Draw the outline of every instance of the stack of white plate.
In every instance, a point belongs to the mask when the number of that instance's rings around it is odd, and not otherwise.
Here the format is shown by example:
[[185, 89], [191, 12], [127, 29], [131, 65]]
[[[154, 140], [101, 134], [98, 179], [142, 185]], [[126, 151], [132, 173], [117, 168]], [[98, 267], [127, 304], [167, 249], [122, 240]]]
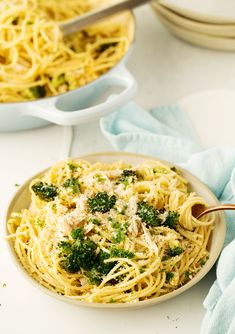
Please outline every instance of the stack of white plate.
[[175, 35], [186, 41], [203, 47], [220, 50], [235, 51], [235, 0], [155, 0], [152, 5], [153, 8], [162, 23]]

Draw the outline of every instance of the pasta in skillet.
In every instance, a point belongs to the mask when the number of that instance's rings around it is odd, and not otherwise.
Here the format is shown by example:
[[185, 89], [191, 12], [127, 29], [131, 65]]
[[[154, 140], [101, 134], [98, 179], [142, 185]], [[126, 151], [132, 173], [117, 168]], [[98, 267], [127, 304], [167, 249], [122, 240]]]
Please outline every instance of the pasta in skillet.
[[41, 177], [32, 181], [30, 186], [31, 196], [31, 203], [30, 207], [12, 215], [8, 222], [9, 238], [13, 244], [17, 256], [27, 272], [42, 285], [55, 292], [80, 301], [99, 303], [132, 303], [149, 299], [166, 294], [185, 284], [197, 274], [209, 256], [208, 244], [213, 227], [214, 216], [208, 215], [198, 220], [192, 216], [192, 205], [197, 204], [207, 205], [203, 199], [192, 193], [188, 193], [187, 183], [178, 170], [156, 161], [147, 161], [135, 166], [129, 165], [121, 161], [113, 164], [100, 163], [92, 164], [83, 160], [68, 160], [54, 166]]
[[98, 4], [102, 4], [102, 1], [74, 0], [0, 0], [0, 102], [10, 102], [25, 101], [60, 94], [81, 87], [94, 80], [116, 65], [128, 49], [132, 39], [129, 35], [128, 18], [124, 13], [123, 21], [116, 19], [109, 19], [70, 36], [64, 37], [58, 25], [59, 21], [66, 20], [91, 10]]

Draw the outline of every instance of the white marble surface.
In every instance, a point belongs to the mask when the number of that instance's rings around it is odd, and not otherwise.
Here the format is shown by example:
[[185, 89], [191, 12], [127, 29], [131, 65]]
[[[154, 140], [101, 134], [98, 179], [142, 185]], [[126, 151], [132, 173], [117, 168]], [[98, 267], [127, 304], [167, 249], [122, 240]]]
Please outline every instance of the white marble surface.
[[[77, 307], [65, 304], [45, 295], [33, 287], [17, 272], [6, 251], [5, 244], [1, 238], [0, 248], [0, 334], [40, 334], [44, 333], [57, 334], [67, 333], [100, 334], [120, 333], [127, 334], [169, 334], [173, 333], [188, 334], [198, 334], [204, 311], [202, 303], [214, 279], [213, 271], [197, 285], [179, 297], [160, 305], [135, 311], [104, 311]], [[202, 90], [223, 88], [224, 89], [235, 89], [235, 69], [234, 64], [235, 54], [215, 52], [194, 47], [178, 40], [172, 36], [159, 24], [151, 10], [147, 6], [137, 10], [137, 16], [138, 30], [135, 49], [129, 61], [129, 67], [139, 82], [139, 91], [135, 99], [138, 103], [147, 108], [155, 106], [159, 104], [173, 102], [186, 95]], [[4, 210], [15, 189], [14, 183], [21, 183], [31, 175], [62, 158], [62, 148], [66, 130], [58, 126], [50, 126], [45, 128], [18, 133], [0, 134], [0, 202], [1, 236], [4, 228]], [[102, 136], [98, 127], [98, 122], [89, 124], [78, 127], [76, 144], [73, 148], [73, 154], [80, 155], [97, 151], [111, 150], [111, 146]], [[226, 127], [220, 133], [221, 140], [226, 135]], [[208, 128], [208, 136], [211, 134]]]

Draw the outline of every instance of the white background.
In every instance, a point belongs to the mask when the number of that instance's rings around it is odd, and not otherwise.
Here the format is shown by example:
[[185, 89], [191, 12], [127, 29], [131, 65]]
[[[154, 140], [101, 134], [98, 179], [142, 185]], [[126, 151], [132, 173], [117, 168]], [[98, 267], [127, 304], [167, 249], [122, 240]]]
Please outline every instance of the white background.
[[[100, 334], [120, 333], [125, 334], [169, 334], [173, 333], [188, 334], [198, 334], [204, 311], [202, 303], [214, 279], [214, 272], [209, 273], [198, 285], [176, 298], [160, 305], [133, 311], [114, 311], [90, 309], [73, 306], [53, 299], [32, 286], [18, 273], [7, 254], [4, 243], [1, 239], [0, 249], [0, 334], [60, 334], [69, 332], [87, 334], [93, 333]], [[166, 103], [173, 102], [186, 95], [202, 90], [223, 88], [231, 89], [235, 88], [235, 55], [231, 53], [214, 52], [189, 45], [174, 38], [159, 23], [150, 8], [146, 7], [136, 10], [138, 30], [135, 48], [128, 65], [139, 84], [139, 91], [134, 100], [146, 108]], [[16, 133], [0, 134], [0, 215], [2, 223], [2, 231], [4, 226], [4, 208], [15, 190], [14, 183], [21, 183], [36, 172], [64, 157], [61, 155], [62, 143], [66, 135], [66, 130], [58, 126], [52, 126], [41, 129]], [[80, 155], [100, 151], [111, 150], [111, 146], [102, 136], [98, 127], [98, 121], [87, 125], [77, 126], [76, 143], [73, 147], [73, 155]], [[221, 141], [226, 134], [225, 127], [219, 134]], [[220, 117], [223, 125], [224, 109], [216, 117]], [[208, 128], [207, 135], [210, 136], [210, 125], [201, 125]], [[5, 282], [7, 286], [3, 288]]]

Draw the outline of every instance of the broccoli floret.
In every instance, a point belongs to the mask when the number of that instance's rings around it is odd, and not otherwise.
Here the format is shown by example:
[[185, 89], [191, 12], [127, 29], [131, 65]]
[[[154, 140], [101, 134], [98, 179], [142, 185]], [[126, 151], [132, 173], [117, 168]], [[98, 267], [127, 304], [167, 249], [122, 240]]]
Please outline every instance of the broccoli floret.
[[166, 275], [166, 280], [167, 282], [171, 281], [174, 276], [174, 273], [172, 272], [167, 272]]
[[104, 275], [107, 275], [111, 269], [115, 266], [116, 262], [108, 262], [106, 263], [104, 262], [105, 260], [111, 258], [110, 253], [102, 251], [100, 251], [97, 257], [96, 266], [96, 270], [100, 273]]
[[65, 270], [71, 273], [77, 273], [81, 268], [85, 270], [89, 270], [93, 267], [95, 262], [96, 256], [97, 245], [93, 241], [89, 239], [84, 240], [84, 231], [80, 228], [72, 230], [71, 235], [74, 240], [72, 241], [62, 241], [57, 245], [61, 250], [60, 256], [64, 258], [60, 262], [61, 267]]
[[41, 199], [48, 202], [51, 201], [53, 201], [58, 194], [58, 189], [56, 186], [41, 182], [37, 182], [39, 183], [35, 183], [32, 187], [32, 189], [37, 196]]
[[137, 214], [141, 219], [144, 222], [148, 225], [153, 227], [158, 226], [161, 224], [161, 220], [159, 217], [159, 211], [152, 206], [149, 205], [145, 202], [139, 202], [137, 208]]
[[69, 252], [70, 252], [72, 248], [72, 244], [70, 242], [64, 241], [60, 241], [58, 245], [58, 246], [64, 253], [69, 254]]
[[62, 252], [58, 255], [62, 258], [60, 262], [60, 266], [65, 270], [70, 273], [76, 273], [82, 269], [83, 269], [85, 274], [89, 279], [91, 284], [95, 284], [96, 285], [100, 284], [104, 276], [106, 276], [114, 267], [117, 263], [117, 261], [105, 262], [105, 260], [116, 257], [122, 258], [120, 257], [132, 258], [134, 257], [134, 253], [127, 251], [123, 249], [112, 247], [109, 252], [104, 252], [101, 249], [97, 255], [97, 251], [98, 245], [88, 238], [86, 239], [84, 235], [84, 231], [80, 228], [76, 228], [78, 229], [73, 230], [71, 234], [73, 240], [65, 241], [61, 241], [58, 246]]
[[96, 257], [96, 253], [97, 245], [91, 240], [89, 239], [82, 242], [77, 245], [77, 243], [74, 244], [76, 253], [77, 259], [81, 268], [85, 269], [83, 270], [88, 270], [92, 268], [94, 266], [94, 262]]
[[70, 188], [71, 189], [73, 194], [76, 194], [80, 192], [80, 186], [78, 180], [74, 178], [70, 178], [72, 179], [68, 179], [64, 182], [63, 187], [68, 188]]
[[125, 183], [123, 184], [127, 185], [132, 182], [133, 183], [137, 178], [137, 173], [135, 171], [131, 170], [123, 170], [123, 171], [119, 177], [117, 183]]
[[60, 242], [58, 246], [62, 249], [62, 253], [59, 255], [63, 257], [60, 263], [61, 267], [68, 272], [73, 273], [78, 272], [81, 268], [85, 270], [90, 270], [94, 266], [94, 262], [96, 257], [96, 252], [97, 246], [91, 239], [83, 240], [76, 239], [76, 241], [72, 242]]
[[98, 192], [93, 198], [89, 198], [88, 200], [88, 204], [89, 208], [92, 213], [96, 212], [100, 212], [105, 213], [109, 211], [109, 210], [113, 208], [116, 202], [116, 196], [114, 195], [110, 196], [105, 192]]
[[167, 216], [166, 220], [165, 220], [163, 225], [173, 229], [174, 228], [175, 228], [179, 220], [179, 214], [177, 212], [173, 211], [169, 211]]
[[104, 276], [100, 273], [94, 268], [90, 269], [92, 270], [86, 272], [86, 275], [89, 279], [91, 284], [95, 285], [99, 285], [102, 281], [103, 277]]
[[86, 272], [86, 275], [89, 279], [91, 284], [99, 285], [101, 282], [104, 276], [106, 276], [113, 268], [116, 264], [116, 261], [112, 262], [108, 262], [106, 263], [104, 262], [105, 260], [111, 258], [110, 253], [102, 251], [100, 251], [96, 258], [95, 263], [92, 269]]
[[105, 51], [109, 48], [111, 47], [115, 47], [118, 43], [119, 42], [114, 42], [110, 43], [105, 43], [100, 45], [96, 50], [97, 52], [101, 53]]
[[110, 253], [111, 257], [124, 258], [132, 258], [136, 255], [133, 252], [127, 251], [123, 249], [114, 247], [112, 247], [110, 251]]
[[78, 228], [74, 229], [71, 233], [72, 238], [76, 240], [76, 239], [83, 240], [84, 240], [84, 232], [81, 228]]
[[63, 260], [60, 261], [60, 266], [66, 271], [70, 273], [75, 273], [79, 271], [80, 270], [80, 266], [79, 262], [77, 258], [77, 253], [73, 250], [72, 250], [68, 253], [69, 254], [65, 253], [66, 255]]
[[33, 86], [35, 87], [31, 87], [25, 91], [25, 95], [26, 94], [28, 98], [40, 98], [46, 96], [46, 90], [44, 86]]
[[174, 257], [178, 255], [179, 255], [185, 251], [180, 247], [173, 247], [175, 248], [171, 248], [168, 250], [168, 254], [170, 257]]

